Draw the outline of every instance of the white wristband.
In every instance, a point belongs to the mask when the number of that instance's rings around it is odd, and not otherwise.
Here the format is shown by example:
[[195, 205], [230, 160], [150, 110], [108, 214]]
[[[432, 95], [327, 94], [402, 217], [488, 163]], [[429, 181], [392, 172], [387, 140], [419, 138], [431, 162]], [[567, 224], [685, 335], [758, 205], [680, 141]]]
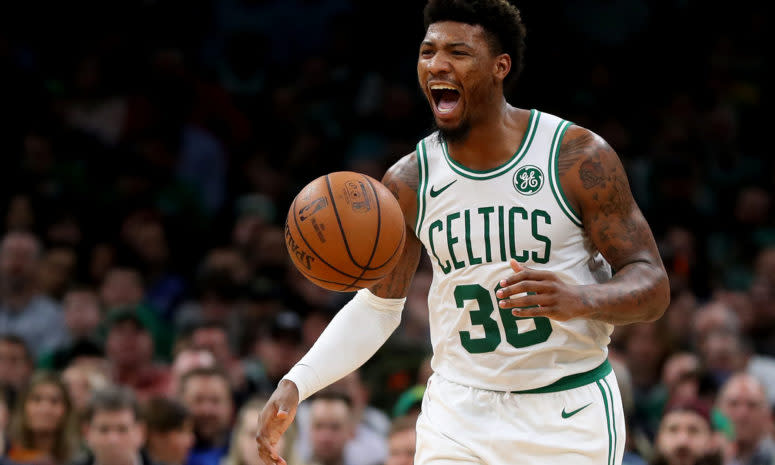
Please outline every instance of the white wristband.
[[342, 378], [359, 367], [374, 355], [398, 326], [406, 298], [396, 299], [387, 299], [376, 296], [367, 289], [361, 289], [335, 316], [309, 351], [283, 378], [294, 382], [299, 392], [300, 402], [319, 390]]

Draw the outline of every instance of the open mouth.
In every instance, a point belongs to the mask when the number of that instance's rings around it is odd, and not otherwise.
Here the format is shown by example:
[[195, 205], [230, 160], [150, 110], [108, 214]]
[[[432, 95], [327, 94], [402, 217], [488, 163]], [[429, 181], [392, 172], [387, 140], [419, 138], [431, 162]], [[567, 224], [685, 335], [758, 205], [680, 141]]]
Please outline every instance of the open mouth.
[[446, 114], [452, 112], [456, 107], [460, 99], [460, 92], [455, 88], [445, 85], [439, 85], [437, 84], [430, 87], [431, 95], [433, 99], [435, 108], [439, 114]]

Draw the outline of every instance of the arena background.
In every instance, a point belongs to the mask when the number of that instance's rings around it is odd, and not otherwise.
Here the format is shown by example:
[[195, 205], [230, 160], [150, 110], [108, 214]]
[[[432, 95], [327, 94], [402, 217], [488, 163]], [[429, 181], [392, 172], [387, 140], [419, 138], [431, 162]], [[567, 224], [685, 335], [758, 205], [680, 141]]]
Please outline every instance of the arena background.
[[[421, 1], [376, 2], [349, 0], [50, 1], [5, 2], [0, 13], [0, 216], [4, 232], [28, 230], [43, 243], [43, 253], [28, 278], [58, 306], [72, 285], [93, 287], [101, 300], [103, 321], [118, 306], [142, 307], [162, 330], [154, 335], [157, 366], [166, 367], [187, 341], [188, 328], [200, 319], [217, 319], [228, 327], [233, 358], [271, 372], [260, 341], [284, 329], [302, 334], [286, 359], [302, 352], [349, 295], [326, 292], [309, 285], [289, 266], [281, 229], [290, 201], [302, 186], [319, 175], [345, 168], [378, 177], [431, 129], [431, 114], [416, 84], [416, 55], [423, 34]], [[525, 70], [509, 100], [513, 105], [555, 113], [602, 135], [622, 157], [635, 196], [654, 231], [671, 278], [672, 304], [662, 321], [616, 329], [612, 350], [630, 369], [634, 391], [633, 426], [650, 439], [659, 415], [663, 363], [679, 351], [694, 354], [702, 370], [700, 388], [714, 391], [734, 367], [697, 343], [704, 309], [723, 306], [721, 327], [739, 343], [745, 358], [775, 356], [775, 221], [772, 214], [775, 171], [771, 148], [772, 63], [766, 45], [772, 26], [770, 11], [760, 2], [620, 1], [519, 2], [528, 31]], [[362, 371], [372, 405], [391, 415], [399, 396], [414, 385], [428, 349], [425, 292], [429, 283], [428, 263], [423, 261], [400, 330]], [[31, 347], [40, 368], [63, 370], [75, 357], [66, 351], [52, 363], [51, 353]], [[117, 269], [133, 272], [112, 284], [119, 297], [105, 297], [107, 276]], [[271, 374], [249, 392], [266, 394], [277, 380]], [[0, 301], [0, 316], [9, 309]]]

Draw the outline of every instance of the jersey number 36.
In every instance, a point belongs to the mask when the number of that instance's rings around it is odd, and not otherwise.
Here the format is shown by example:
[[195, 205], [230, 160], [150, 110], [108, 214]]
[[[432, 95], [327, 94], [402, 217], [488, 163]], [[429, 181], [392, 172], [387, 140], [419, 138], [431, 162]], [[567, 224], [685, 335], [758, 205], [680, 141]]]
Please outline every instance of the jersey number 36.
[[[485, 353], [494, 351], [501, 342], [502, 338], [497, 321], [491, 316], [495, 307], [493, 303], [494, 296], [487, 289], [478, 284], [456, 285], [454, 295], [457, 308], [464, 309], [466, 301], [476, 301], [478, 307], [468, 311], [472, 325], [479, 325], [483, 327], [485, 336], [481, 338], [472, 338], [469, 331], [459, 331], [462, 346], [470, 353]], [[545, 317], [533, 317], [535, 328], [521, 333], [518, 328], [517, 321], [531, 318], [517, 317], [512, 314], [512, 309], [498, 308], [507, 342], [515, 348], [523, 348], [546, 341], [552, 332], [551, 322]], [[499, 284], [494, 291], [500, 288]]]

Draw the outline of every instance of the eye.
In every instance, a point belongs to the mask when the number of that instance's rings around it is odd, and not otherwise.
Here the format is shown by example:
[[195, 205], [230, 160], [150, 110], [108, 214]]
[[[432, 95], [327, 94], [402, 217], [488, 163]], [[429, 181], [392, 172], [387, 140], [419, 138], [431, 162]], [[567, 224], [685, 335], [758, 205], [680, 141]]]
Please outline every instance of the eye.
[[457, 56], [467, 56], [470, 54], [466, 52], [461, 50], [456, 50], [452, 52], [452, 55]]
[[427, 58], [432, 56], [434, 52], [433, 51], [432, 49], [421, 49], [420, 54], [423, 57]]

